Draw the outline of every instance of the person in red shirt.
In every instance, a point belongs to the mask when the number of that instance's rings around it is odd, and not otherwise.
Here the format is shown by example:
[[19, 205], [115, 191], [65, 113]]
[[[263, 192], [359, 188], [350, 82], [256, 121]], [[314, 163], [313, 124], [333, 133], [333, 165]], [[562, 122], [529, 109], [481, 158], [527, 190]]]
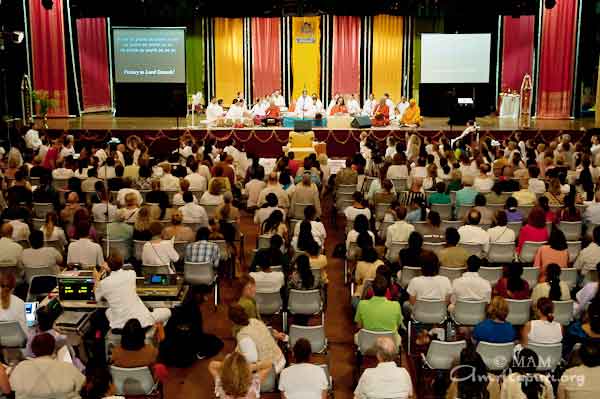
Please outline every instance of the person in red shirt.
[[300, 166], [300, 163], [296, 160], [294, 159], [295, 155], [293, 151], [289, 151], [287, 155], [289, 159], [288, 163], [288, 167], [290, 171], [290, 175], [294, 177], [295, 177], [297, 173]]
[[523, 270], [523, 266], [519, 263], [512, 263], [505, 271], [505, 275], [501, 278], [498, 281], [494, 288], [493, 293], [494, 296], [500, 296], [507, 299], [513, 299], [517, 300], [526, 299], [530, 297], [529, 293], [530, 289], [528, 282], [522, 278]]
[[63, 143], [62, 139], [55, 139], [53, 143], [52, 147], [49, 148], [43, 161], [42, 166], [47, 169], [51, 170], [55, 169], [56, 165], [56, 161], [58, 160]]
[[382, 98], [379, 103], [375, 108], [373, 114], [374, 116], [372, 120], [372, 125], [382, 127], [380, 126], [385, 126], [389, 125], [389, 112], [390, 112], [389, 108], [386, 104], [384, 98]]

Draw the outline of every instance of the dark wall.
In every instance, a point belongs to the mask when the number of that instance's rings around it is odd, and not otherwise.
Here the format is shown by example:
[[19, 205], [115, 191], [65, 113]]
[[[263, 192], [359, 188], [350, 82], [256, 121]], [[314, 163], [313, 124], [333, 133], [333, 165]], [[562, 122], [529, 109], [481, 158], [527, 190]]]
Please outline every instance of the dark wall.
[[181, 116], [185, 117], [186, 113], [187, 101], [186, 84], [170, 84], [160, 83], [154, 84], [140, 83], [115, 84], [115, 105], [117, 112], [117, 116]]

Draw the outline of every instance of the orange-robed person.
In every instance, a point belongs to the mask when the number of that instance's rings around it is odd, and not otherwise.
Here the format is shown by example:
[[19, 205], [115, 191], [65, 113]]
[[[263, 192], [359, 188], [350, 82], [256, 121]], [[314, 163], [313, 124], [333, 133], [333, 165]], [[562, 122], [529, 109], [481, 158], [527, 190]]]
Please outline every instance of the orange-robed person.
[[333, 116], [339, 114], [347, 114], [348, 112], [347, 108], [344, 101], [343, 97], [339, 96], [337, 100], [335, 105], [331, 108], [330, 112], [330, 116]]
[[389, 108], [386, 104], [384, 97], [379, 102], [379, 103], [374, 109], [373, 113], [372, 124], [374, 126], [385, 126], [389, 125], [389, 112], [390, 112]]
[[268, 118], [280, 118], [281, 114], [280, 109], [279, 107], [275, 105], [274, 101], [270, 101], [270, 105], [266, 110], [264, 115]]

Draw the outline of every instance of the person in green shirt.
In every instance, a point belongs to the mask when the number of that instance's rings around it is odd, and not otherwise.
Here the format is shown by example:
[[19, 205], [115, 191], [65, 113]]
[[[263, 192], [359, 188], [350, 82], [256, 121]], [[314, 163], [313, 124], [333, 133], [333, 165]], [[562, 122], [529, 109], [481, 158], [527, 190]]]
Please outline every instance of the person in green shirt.
[[[359, 330], [364, 329], [374, 331], [389, 331], [393, 332], [396, 345], [399, 346], [401, 342], [400, 336], [397, 329], [404, 327], [402, 312], [398, 302], [388, 300], [385, 296], [388, 287], [385, 277], [377, 275], [373, 281], [372, 288], [374, 296], [370, 299], [366, 300], [361, 300], [358, 305], [355, 317], [355, 322]], [[358, 343], [358, 332], [355, 336], [355, 343]]]
[[450, 204], [451, 200], [450, 196], [446, 192], [446, 184], [442, 181], [436, 182], [436, 192], [430, 194], [428, 198], [429, 204]]

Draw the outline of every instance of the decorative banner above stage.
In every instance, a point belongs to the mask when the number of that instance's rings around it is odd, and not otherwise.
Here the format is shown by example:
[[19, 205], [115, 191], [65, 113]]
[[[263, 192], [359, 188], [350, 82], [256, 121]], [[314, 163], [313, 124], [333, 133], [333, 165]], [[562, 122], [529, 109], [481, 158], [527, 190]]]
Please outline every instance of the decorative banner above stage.
[[81, 18], [76, 20], [77, 26], [77, 38], [79, 57], [83, 111], [96, 111], [107, 110], [111, 108], [111, 99], [109, 71], [106, 18]]
[[65, 47], [65, 37], [63, 11], [63, 0], [54, 0], [54, 6], [50, 11], [44, 8], [39, 0], [29, 0], [29, 26], [31, 30], [31, 38], [33, 86], [34, 90], [47, 92], [48, 96], [57, 101], [47, 114], [51, 116], [69, 116]]
[[360, 83], [360, 60], [361, 38], [361, 21], [360, 17], [348, 16], [334, 16], [333, 33], [333, 54], [332, 61], [333, 65], [332, 82], [332, 93], [355, 94], [359, 95]]
[[537, 94], [537, 118], [559, 119], [571, 116], [571, 108], [576, 47], [577, 18], [578, 0], [560, 0], [553, 9], [544, 9], [541, 36], [541, 50]]
[[215, 85], [216, 96], [223, 99], [225, 105], [229, 105], [239, 92], [244, 92], [244, 60], [243, 37], [243, 23], [242, 19], [236, 18], [215, 18], [214, 23]]
[[301, 95], [304, 88], [308, 90], [309, 95], [313, 93], [319, 93], [320, 85], [320, 16], [314, 17], [292, 17], [292, 76], [293, 84], [292, 99], [297, 99]]
[[187, 93], [192, 94], [204, 90], [205, 63], [204, 56], [204, 30], [203, 21], [200, 17], [195, 17], [193, 22], [191, 28], [186, 31], [186, 75]]
[[394, 102], [398, 102], [401, 96], [403, 79], [403, 58], [404, 20], [402, 16], [378, 15], [373, 18], [373, 37], [372, 44], [373, 48], [372, 61], [372, 91], [378, 99], [385, 93], [389, 93]]
[[281, 22], [279, 18], [252, 18], [251, 23], [251, 30], [252, 38], [251, 42], [252, 50], [252, 89], [253, 97], [263, 96], [272, 94], [276, 90], [281, 90], [282, 83], [281, 78]]
[[507, 89], [516, 90], [520, 88], [524, 75], [532, 75], [532, 69], [534, 46], [534, 36], [535, 16], [521, 16], [518, 18], [507, 16], [503, 18], [503, 43], [501, 81], [501, 90], [504, 91]]

